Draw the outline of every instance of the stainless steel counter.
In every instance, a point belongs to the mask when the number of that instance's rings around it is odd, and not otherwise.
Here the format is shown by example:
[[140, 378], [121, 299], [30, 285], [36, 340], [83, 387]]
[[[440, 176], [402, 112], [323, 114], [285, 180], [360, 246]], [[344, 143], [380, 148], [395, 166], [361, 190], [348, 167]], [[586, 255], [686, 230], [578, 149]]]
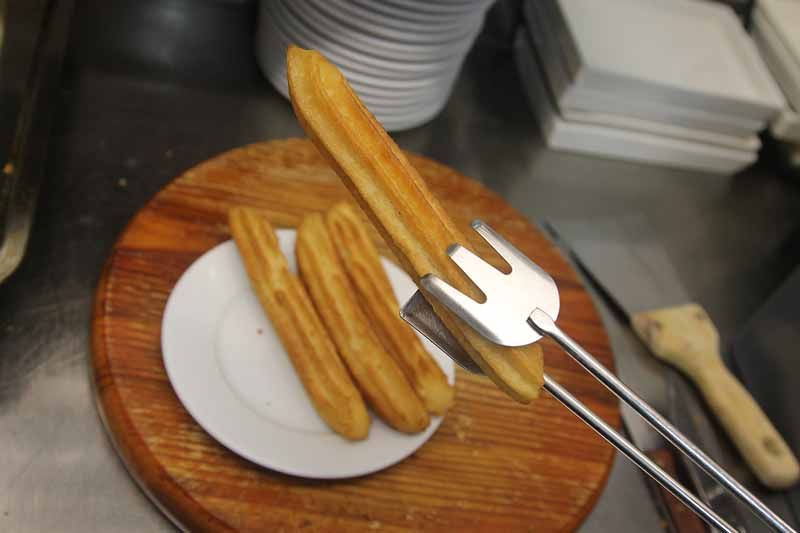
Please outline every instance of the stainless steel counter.
[[[0, 288], [0, 531], [170, 531], [172, 526], [133, 484], [106, 438], [93, 403], [88, 370], [90, 313], [94, 287], [110, 246], [129, 218], [164, 184], [190, 166], [229, 148], [258, 140], [302, 135], [288, 104], [259, 74], [252, 54], [253, 5], [195, 0], [88, 0], [77, 6], [46, 166], [45, 178], [28, 253], [19, 270]], [[539, 219], [555, 215], [607, 215], [644, 212], [658, 232], [688, 288], [716, 320], [723, 338], [727, 340], [800, 260], [800, 183], [780, 177], [765, 163], [729, 179], [546, 151], [519, 85], [509, 50], [492, 39], [482, 39], [468, 59], [448, 107], [433, 123], [395, 136], [402, 146], [440, 160], [496, 190], [527, 216]], [[603, 497], [585, 525], [584, 531], [646, 531], [657, 527], [659, 522], [639, 474], [620, 459]]]

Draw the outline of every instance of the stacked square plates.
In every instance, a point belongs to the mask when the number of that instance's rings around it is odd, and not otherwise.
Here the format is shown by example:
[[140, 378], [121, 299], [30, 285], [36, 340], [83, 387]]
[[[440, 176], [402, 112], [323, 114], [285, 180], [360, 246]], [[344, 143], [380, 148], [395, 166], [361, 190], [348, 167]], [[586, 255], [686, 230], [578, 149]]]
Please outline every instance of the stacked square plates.
[[493, 0], [445, 0], [437, 2], [417, 0], [261, 0], [256, 47], [259, 63], [265, 75], [280, 92], [288, 97], [285, 57], [286, 49], [290, 43], [305, 48], [318, 50], [339, 67], [367, 106], [388, 130], [403, 130], [424, 123], [437, 114], [446, 103], [463, 60], [481, 29], [484, 17]]
[[776, 139], [800, 146], [800, 3], [796, 0], [760, 0], [753, 12], [752, 20], [753, 28], [753, 37], [766, 62], [784, 94], [789, 105], [771, 124], [770, 129]]
[[526, 0], [524, 6], [525, 24], [515, 43], [516, 62], [549, 146], [560, 149], [719, 173], [732, 173], [754, 162], [761, 144], [756, 135], [785, 105], [784, 99], [754, 45], [729, 7], [721, 4], [681, 0], [604, 0]]

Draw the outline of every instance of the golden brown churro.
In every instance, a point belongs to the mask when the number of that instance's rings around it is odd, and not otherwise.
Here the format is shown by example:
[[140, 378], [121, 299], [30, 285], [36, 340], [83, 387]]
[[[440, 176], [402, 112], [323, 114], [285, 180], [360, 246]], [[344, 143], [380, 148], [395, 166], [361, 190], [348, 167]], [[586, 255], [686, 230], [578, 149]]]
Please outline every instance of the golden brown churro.
[[367, 437], [371, 421], [363, 399], [350, 376], [300, 280], [290, 272], [271, 225], [255, 210], [237, 207], [228, 212], [230, 228], [254, 289], [264, 309], [275, 328], [317, 412], [334, 431], [351, 440], [360, 440]]
[[396, 429], [410, 433], [419, 432], [427, 427], [430, 419], [421, 401], [417, 396], [400, 368], [378, 339], [356, 298], [355, 292], [342, 265], [321, 214], [312, 214], [305, 218], [298, 229], [296, 251], [301, 278], [309, 289], [309, 293], [353, 378], [368, 402], [383, 419]]
[[[286, 53], [290, 95], [299, 122], [336, 171], [392, 249], [402, 266], [418, 285], [420, 277], [429, 273], [434, 274], [471, 297], [481, 299], [480, 293], [445, 253], [452, 243], [469, 244], [457, 228], [406, 157], [362, 103], [339, 71], [318, 52], [305, 50], [292, 46]], [[443, 306], [423, 292], [439, 317], [482, 370], [499, 386], [518, 401], [527, 402], [537, 397], [543, 382], [543, 360], [541, 348], [537, 345], [518, 348], [503, 347], [492, 343], [470, 328]]]
[[439, 366], [425, 349], [412, 328], [401, 319], [398, 312], [399, 306], [392, 287], [380, 259], [378, 251], [368, 232], [359, 209], [351, 204], [342, 202], [330, 209], [325, 216], [327, 227], [345, 268], [355, 288], [360, 303], [378, 335], [390, 353], [403, 371], [428, 411], [441, 416], [453, 402], [454, 390]]

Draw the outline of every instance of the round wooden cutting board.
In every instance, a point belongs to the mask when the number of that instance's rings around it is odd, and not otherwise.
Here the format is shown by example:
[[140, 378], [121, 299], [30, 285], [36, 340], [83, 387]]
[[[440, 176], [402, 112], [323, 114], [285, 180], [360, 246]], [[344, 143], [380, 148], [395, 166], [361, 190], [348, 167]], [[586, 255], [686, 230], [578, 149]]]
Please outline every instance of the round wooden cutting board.
[[[373, 475], [341, 481], [314, 481], [282, 475], [250, 463], [219, 445], [196, 424], [174, 394], [163, 366], [160, 345], [162, 312], [174, 284], [193, 261], [215, 245], [230, 238], [225, 212], [237, 203], [262, 209], [276, 226], [296, 226], [306, 213], [324, 210], [338, 200], [349, 199], [349, 193], [308, 140], [291, 139], [257, 144], [227, 152], [190, 170], [163, 189], [134, 218], [112, 250], [97, 291], [93, 327], [93, 368], [99, 407], [113, 441], [133, 476], [158, 506], [182, 527], [194, 531], [530, 531], [543, 532], [572, 530], [584, 519], [603, 489], [613, 458], [612, 448], [547, 394], [529, 406], [515, 403], [484, 378], [458, 371], [456, 402], [431, 440], [403, 462]], [[546, 238], [496, 194], [442, 165], [416, 155], [410, 158], [458, 224], [467, 230], [470, 219], [481, 217], [553, 275], [561, 291], [560, 326], [607, 365], [612, 365], [612, 356], [601, 321], [577, 277]], [[611, 395], [550, 342], [544, 344], [548, 372], [610, 423], [619, 425], [618, 405]], [[476, 235], [474, 246], [485, 251]]]

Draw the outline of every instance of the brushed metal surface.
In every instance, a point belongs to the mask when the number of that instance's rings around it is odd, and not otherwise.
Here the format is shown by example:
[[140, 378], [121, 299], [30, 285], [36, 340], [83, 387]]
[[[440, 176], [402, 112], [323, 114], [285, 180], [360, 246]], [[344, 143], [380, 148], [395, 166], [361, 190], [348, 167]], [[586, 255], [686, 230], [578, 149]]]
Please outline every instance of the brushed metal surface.
[[643, 214], [594, 218], [587, 220], [575, 220], [559, 219], [551, 221], [551, 225], [573, 252], [578, 263], [583, 265], [584, 270], [629, 317], [634, 313], [683, 304], [692, 301], [673, 267], [665, 250], [659, 243]]
[[[131, 481], [104, 434], [93, 405], [88, 375], [88, 330], [94, 287], [110, 246], [133, 213], [169, 180], [196, 163], [234, 146], [265, 139], [303, 135], [288, 104], [260, 75], [253, 55], [254, 3], [188, 0], [84, 0], [76, 8], [39, 203], [26, 257], [0, 291], [0, 531], [118, 532], [173, 531], [173, 527]], [[395, 136], [402, 147], [433, 157], [488, 185], [530, 218], [547, 219], [570, 211], [590, 217], [644, 212], [688, 291], [702, 301], [727, 339], [800, 262], [800, 185], [780, 176], [769, 160], [731, 179], [546, 151], [518, 79], [510, 51], [483, 37], [466, 61], [448, 105], [431, 124]], [[581, 530], [589, 532], [656, 530], [658, 517], [638, 471], [618, 460], [607, 489]]]
[[510, 269], [508, 273], [499, 271], [460, 243], [452, 243], [446, 252], [449, 257], [484, 295], [483, 302], [476, 301], [433, 274], [425, 274], [420, 280], [420, 286], [481, 335], [494, 343], [506, 346], [524, 346], [536, 342], [543, 337], [529, 325], [531, 313], [539, 309], [555, 321], [560, 309], [560, 300], [557, 286], [550, 275], [482, 221], [473, 220], [471, 226], [505, 261]]
[[[681, 304], [691, 300], [645, 218], [639, 214], [614, 219], [602, 218], [588, 220], [556, 219], [548, 221], [547, 226], [577, 268], [604, 303], [621, 313], [623, 322], [628, 320], [631, 313], [664, 306]], [[749, 479], [749, 475], [744, 475], [731, 457], [730, 443], [708, 423], [710, 415], [694, 387], [676, 370], [654, 357], [630, 329], [624, 331], [610, 328], [609, 333], [614, 348], [619, 376], [634, 387], [648, 402], [669, 418], [676, 427], [726, 469], [735, 469], [736, 479]], [[682, 455], [681, 460], [699, 495], [728, 522], [741, 531], [769, 531], [765, 524], [751, 521], [747, 508]], [[622, 413], [626, 426], [637, 446], [648, 450], [666, 446], [665, 440], [623, 404]], [[792, 516], [786, 504], [776, 499], [770, 503], [784, 518]]]
[[[543, 376], [543, 389], [555, 398], [611, 444], [628, 459], [714, 528], [730, 533], [737, 533], [738, 529], [694, 494], [692, 490], [682, 484], [644, 453], [641, 447], [631, 443], [626, 437], [604, 422], [601, 418], [545, 372]], [[571, 338], [561, 331], [549, 315], [537, 307], [526, 322], [539, 333], [555, 340], [564, 350], [599, 380], [639, 413], [648, 413], [648, 421], [658, 420], [660, 430], [664, 431], [666, 422], [647, 405]], [[447, 329], [418, 290], [401, 309], [401, 317], [436, 345], [446, 354], [464, 368], [471, 369], [474, 365], [470, 356]], [[672, 429], [664, 433], [683, 449], [695, 447]], [[493, 293], [488, 291], [472, 265], [466, 272], [470, 272], [470, 277], [484, 293], [489, 301]], [[780, 531], [795, 532], [765, 508], [767, 519]], [[522, 255], [516, 249], [500, 246], [494, 242], [493, 247], [503, 258]], [[709, 472], [719, 478], [720, 468], [706, 459], [703, 463]], [[448, 305], [457, 316], [471, 324], [473, 318]], [[481, 318], [486, 328], [505, 327], [505, 321], [495, 325], [491, 322], [486, 323], [486, 315]], [[763, 505], [745, 493], [745, 497], [763, 510]], [[512, 269], [510, 277], [520, 268], [510, 261]], [[432, 296], [440, 298], [436, 291], [431, 290]], [[462, 260], [456, 262], [464, 269]], [[498, 274], [491, 273], [492, 278]]]
[[56, 94], [60, 88], [62, 62], [69, 32], [70, 17], [73, 10], [73, 0], [11, 0], [0, 2], [0, 120], [0, 248], [0, 284], [20, 265], [26, 249], [39, 189], [43, 176], [43, 165], [47, 148]]

